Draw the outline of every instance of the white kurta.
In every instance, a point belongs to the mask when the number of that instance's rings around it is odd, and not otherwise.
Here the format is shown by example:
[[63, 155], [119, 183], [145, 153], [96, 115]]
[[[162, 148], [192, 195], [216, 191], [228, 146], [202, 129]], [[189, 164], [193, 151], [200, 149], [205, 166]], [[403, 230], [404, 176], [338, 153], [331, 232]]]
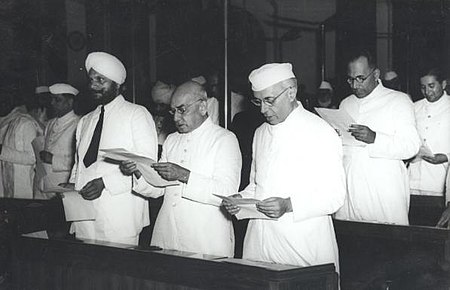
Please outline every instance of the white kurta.
[[2, 151], [0, 156], [2, 180], [4, 193], [5, 197], [24, 198], [33, 199], [33, 187], [34, 171], [36, 159], [34, 153], [31, 142], [36, 137], [43, 134], [41, 127], [34, 118], [27, 114], [19, 113], [14, 119], [10, 121], [4, 136]]
[[[450, 96], [445, 93], [438, 101], [431, 103], [425, 99], [419, 100], [414, 104], [417, 127], [422, 143], [430, 148], [434, 154], [438, 153], [445, 154], [450, 161]], [[420, 161], [410, 164], [409, 169], [410, 186], [412, 194], [422, 195], [443, 196], [446, 175], [448, 170], [448, 162], [440, 164], [432, 164], [421, 159]]]
[[[10, 121], [17, 117], [20, 113], [27, 113], [25, 106], [20, 106], [15, 108], [6, 116], [0, 118], [0, 144], [2, 144], [3, 143], [5, 134]], [[0, 197], [5, 197], [4, 193], [3, 182], [2, 178], [0, 178]], [[0, 168], [0, 176], [2, 175], [1, 170], [1, 165]]]
[[[86, 169], [83, 160], [88, 148], [100, 114], [100, 106], [85, 116], [79, 121], [76, 132], [76, 153], [75, 162], [71, 175], [70, 182], [75, 183], [75, 189], [80, 190], [85, 184], [94, 179], [102, 177], [105, 187], [100, 197], [92, 201], [97, 212], [97, 217], [95, 221], [89, 221], [73, 222], [72, 229], [78, 238], [83, 238], [136, 244], [138, 236], [143, 227], [149, 225], [148, 203], [145, 199], [132, 193], [132, 178], [121, 173], [118, 165], [105, 162], [100, 151], [98, 156], [97, 161]], [[104, 107], [105, 111], [102, 132], [99, 149], [123, 148], [131, 152], [157, 160], [157, 135], [152, 115], [143, 107], [128, 102], [120, 95]]]
[[161, 189], [154, 188], [145, 183], [142, 178], [137, 183], [134, 190], [142, 194], [153, 197], [157, 197], [164, 194], [164, 201], [156, 221], [151, 244], [167, 249], [171, 249], [215, 255], [233, 256], [234, 250], [234, 233], [230, 217], [220, 208], [221, 200], [212, 194], [229, 195], [237, 192], [240, 180], [241, 158], [238, 142], [233, 133], [212, 123], [209, 117], [200, 127], [189, 133], [181, 134], [177, 132], [169, 135], [163, 147], [161, 162], [172, 162], [190, 170], [190, 175], [188, 183]]
[[331, 215], [342, 206], [345, 196], [345, 176], [342, 164], [342, 151], [341, 142], [335, 131], [324, 121], [306, 110], [300, 105], [289, 115], [285, 121], [276, 125], [265, 123], [256, 130], [253, 143], [253, 159], [249, 185], [241, 194], [245, 197], [250, 197], [262, 200], [271, 197], [291, 198], [293, 212], [286, 213], [276, 221], [272, 220], [252, 219], [249, 223], [244, 243], [243, 258], [247, 259], [292, 265], [307, 266], [329, 263], [334, 263], [338, 271], [338, 250]]
[[365, 125], [376, 132], [375, 142], [364, 146], [350, 146], [344, 145], [344, 166], [347, 177], [347, 195], [345, 205], [336, 213], [336, 218], [341, 219], [399, 224], [408, 225], [409, 195], [409, 184], [406, 166], [402, 160], [410, 158], [417, 154], [420, 146], [420, 140], [415, 125], [414, 111], [412, 102], [406, 94], [383, 87], [381, 82], [369, 95], [361, 99], [352, 94], [341, 102], [340, 109], [347, 111], [357, 124]]
[[[36, 181], [38, 189], [35, 193], [35, 198], [47, 199], [54, 195], [43, 192], [47, 189], [55, 187], [59, 184], [68, 182], [70, 177], [70, 172], [74, 163], [75, 133], [80, 117], [76, 115], [72, 110], [62, 117], [49, 120], [45, 128], [44, 133], [45, 141], [44, 146], [44, 150], [53, 154], [51, 165], [47, 163], [42, 163], [46, 172], [46, 176]], [[39, 157], [36, 162], [42, 162]]]

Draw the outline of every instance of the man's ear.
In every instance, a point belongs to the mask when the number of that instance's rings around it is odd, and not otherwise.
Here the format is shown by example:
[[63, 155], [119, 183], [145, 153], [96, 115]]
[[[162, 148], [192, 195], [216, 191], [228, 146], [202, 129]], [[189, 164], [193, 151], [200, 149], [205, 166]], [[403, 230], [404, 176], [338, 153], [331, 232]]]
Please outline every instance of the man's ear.
[[289, 91], [288, 96], [289, 100], [292, 101], [296, 100], [297, 92], [298, 91], [297, 87], [293, 86]]
[[377, 67], [374, 71], [373, 75], [374, 75], [375, 80], [378, 80], [380, 77], [380, 71]]
[[207, 101], [202, 99], [200, 102], [199, 107], [199, 111], [202, 116], [205, 116], [207, 113]]

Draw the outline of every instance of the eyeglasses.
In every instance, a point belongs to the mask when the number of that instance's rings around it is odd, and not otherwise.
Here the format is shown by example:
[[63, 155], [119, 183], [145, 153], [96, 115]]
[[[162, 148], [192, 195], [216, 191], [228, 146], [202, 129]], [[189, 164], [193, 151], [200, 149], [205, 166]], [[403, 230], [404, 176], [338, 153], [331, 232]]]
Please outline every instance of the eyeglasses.
[[286, 88], [277, 95], [278, 96], [272, 97], [268, 97], [263, 99], [253, 98], [250, 100], [254, 105], [260, 107], [262, 104], [263, 103], [268, 106], [271, 107], [274, 105], [275, 101], [289, 89], [292, 88], [291, 86]]
[[192, 106], [194, 104], [199, 101], [202, 101], [202, 99], [197, 99], [197, 100], [191, 103], [186, 105], [182, 105], [176, 108], [173, 108], [169, 110], [169, 112], [171, 115], [175, 115], [175, 113], [177, 113], [181, 115], [185, 114], [188, 108]]
[[375, 70], [374, 68], [367, 76], [359, 75], [355, 77], [354, 78], [349, 76], [347, 79], [347, 82], [351, 85], [356, 81], [358, 83], [363, 83], [366, 79], [370, 77], [370, 76]]

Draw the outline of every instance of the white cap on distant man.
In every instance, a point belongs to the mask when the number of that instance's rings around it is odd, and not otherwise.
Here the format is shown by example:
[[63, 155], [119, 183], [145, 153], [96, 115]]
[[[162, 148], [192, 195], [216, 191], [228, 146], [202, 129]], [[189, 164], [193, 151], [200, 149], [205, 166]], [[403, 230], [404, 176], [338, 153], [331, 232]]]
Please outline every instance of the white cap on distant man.
[[35, 88], [35, 94], [48, 93], [49, 91], [49, 87], [47, 86], [39, 86]]
[[91, 52], [87, 57], [85, 63], [86, 69], [88, 74], [91, 68], [97, 72], [101, 74], [120, 85], [124, 83], [126, 78], [126, 70], [122, 62], [114, 56], [110, 54], [103, 52]]
[[397, 73], [394, 71], [389, 71], [384, 74], [384, 79], [385, 81], [389, 81], [394, 79], [398, 77]]
[[330, 83], [326, 81], [322, 81], [319, 87], [319, 89], [326, 89], [332, 91], [333, 91], [333, 89]]
[[261, 91], [270, 87], [280, 82], [288, 79], [295, 78], [295, 76], [292, 70], [292, 65], [289, 63], [272, 63], [263, 65], [259, 68], [252, 71], [249, 76], [249, 81], [251, 82], [253, 91]]
[[49, 87], [49, 91], [50, 93], [55, 95], [60, 94], [70, 94], [76, 96], [79, 92], [77, 89], [68, 84], [62, 83], [56, 83]]
[[201, 85], [205, 85], [207, 81], [206, 80], [204, 76], [200, 75], [200, 76], [195, 77], [191, 79], [192, 81], [196, 82]]
[[175, 86], [166, 84], [160, 81], [157, 81], [157, 82], [154, 86], [151, 91], [151, 95], [153, 102], [157, 103], [166, 104], [170, 104], [171, 97], [175, 89]]

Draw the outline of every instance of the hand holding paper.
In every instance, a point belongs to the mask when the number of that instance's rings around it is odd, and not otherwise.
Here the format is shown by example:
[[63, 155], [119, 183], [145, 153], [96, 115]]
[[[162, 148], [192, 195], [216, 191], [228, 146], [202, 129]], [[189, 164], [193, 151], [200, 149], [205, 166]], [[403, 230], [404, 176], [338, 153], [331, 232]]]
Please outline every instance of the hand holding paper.
[[365, 146], [366, 144], [362, 142], [357, 140], [349, 131], [350, 125], [355, 124], [355, 120], [344, 110], [331, 109], [323, 108], [314, 108], [322, 119], [323, 119], [338, 132], [338, 134], [342, 139], [343, 145], [356, 146]]
[[237, 219], [277, 219], [274, 217], [270, 217], [258, 210], [256, 204], [261, 201], [257, 199], [245, 198], [241, 198], [240, 194], [233, 195], [228, 197], [214, 194], [216, 197], [222, 198], [224, 206], [230, 214], [235, 215]]
[[120, 148], [116, 148], [112, 149], [103, 149], [99, 150], [104, 153], [103, 158], [107, 158], [116, 161], [120, 163], [123, 161], [131, 161], [135, 162], [137, 169], [148, 183], [155, 187], [163, 187], [180, 184], [176, 181], [168, 181], [162, 178], [155, 169], [152, 168], [152, 165], [156, 163], [156, 161], [150, 158], [132, 153], [124, 149]]
[[272, 197], [264, 200], [256, 204], [256, 208], [261, 212], [271, 218], [278, 218], [285, 214], [287, 212], [292, 212], [292, 207], [291, 203], [290, 198], [286, 198], [286, 199], [278, 197]]

